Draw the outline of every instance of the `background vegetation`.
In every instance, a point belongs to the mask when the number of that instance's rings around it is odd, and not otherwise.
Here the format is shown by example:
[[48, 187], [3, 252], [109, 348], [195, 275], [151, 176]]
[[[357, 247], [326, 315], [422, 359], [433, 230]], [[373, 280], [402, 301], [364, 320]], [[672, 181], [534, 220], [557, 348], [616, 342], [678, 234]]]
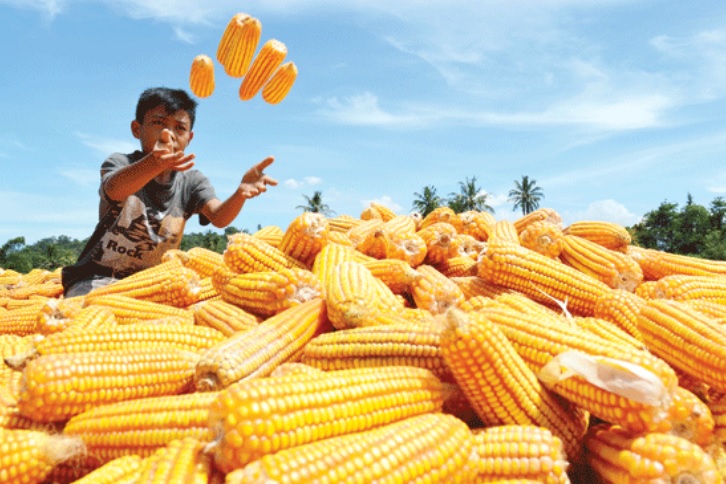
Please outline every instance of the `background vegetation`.
[[[691, 255], [716, 260], [726, 260], [726, 235], [724, 231], [726, 212], [726, 200], [722, 197], [717, 197], [706, 207], [694, 203], [689, 193], [684, 205], [680, 206], [676, 203], [664, 201], [655, 209], [646, 213], [640, 223], [628, 228], [633, 238], [633, 243], [644, 247], [653, 248], [673, 253]], [[40, 240], [32, 244], [26, 244], [24, 236], [12, 238], [0, 246], [0, 267], [26, 273], [35, 268], [53, 269], [75, 263], [87, 240], [78, 240], [61, 235]], [[411, 208], [425, 216], [437, 207], [448, 206], [458, 213], [470, 210], [495, 212], [487, 203], [489, 195], [477, 185], [476, 176], [459, 181], [459, 191], [445, 196], [438, 195], [436, 186], [430, 185], [415, 193]], [[529, 176], [523, 176], [520, 180], [514, 180], [514, 187], [509, 193], [509, 202], [524, 215], [539, 208], [545, 193]], [[180, 248], [186, 250], [192, 247], [200, 246], [222, 253], [226, 247], [228, 235], [239, 232], [237, 228], [230, 226], [221, 233], [211, 231], [185, 234]], [[335, 212], [324, 201], [322, 192], [316, 190], [312, 196], [304, 196], [305, 203], [296, 207], [301, 210], [321, 213], [328, 217], [335, 216]]]

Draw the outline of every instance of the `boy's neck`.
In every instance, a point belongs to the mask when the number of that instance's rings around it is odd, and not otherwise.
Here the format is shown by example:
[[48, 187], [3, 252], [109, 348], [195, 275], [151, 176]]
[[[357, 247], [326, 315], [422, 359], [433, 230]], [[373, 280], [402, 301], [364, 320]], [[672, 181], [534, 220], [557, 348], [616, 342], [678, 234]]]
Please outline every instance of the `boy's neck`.
[[154, 178], [155, 181], [160, 184], [169, 184], [171, 180], [172, 176], [172, 170], [168, 170], [163, 172], [159, 175]]

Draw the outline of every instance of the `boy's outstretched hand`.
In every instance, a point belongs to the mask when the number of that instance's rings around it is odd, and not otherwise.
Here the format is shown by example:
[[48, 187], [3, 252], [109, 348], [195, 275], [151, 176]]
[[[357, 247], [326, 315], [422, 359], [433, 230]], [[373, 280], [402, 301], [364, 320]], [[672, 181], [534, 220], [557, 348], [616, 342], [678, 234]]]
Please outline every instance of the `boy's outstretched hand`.
[[264, 173], [264, 169], [265, 169], [274, 162], [274, 157], [270, 156], [252, 167], [245, 173], [239, 186], [238, 191], [246, 198], [252, 198], [266, 191], [266, 185], [276, 186], [278, 182]]
[[182, 171], [188, 170], [194, 166], [193, 160], [196, 156], [193, 154], [185, 154], [183, 150], [176, 149], [173, 136], [168, 129], [163, 129], [159, 140], [155, 143], [152, 154], [157, 161], [165, 170]]

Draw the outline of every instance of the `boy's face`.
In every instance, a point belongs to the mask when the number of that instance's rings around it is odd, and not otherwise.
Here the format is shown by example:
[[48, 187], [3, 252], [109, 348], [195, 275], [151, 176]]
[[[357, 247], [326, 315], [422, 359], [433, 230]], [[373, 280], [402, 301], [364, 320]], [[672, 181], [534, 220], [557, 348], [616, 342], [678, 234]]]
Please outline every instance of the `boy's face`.
[[142, 124], [135, 120], [131, 122], [132, 133], [134, 137], [140, 140], [142, 150], [145, 154], [153, 151], [155, 145], [161, 138], [162, 131], [166, 130], [170, 133], [174, 152], [185, 150], [194, 135], [191, 129], [191, 121], [188, 113], [184, 110], [180, 110], [174, 113], [168, 113], [164, 106], [159, 106], [148, 111], [145, 115]]

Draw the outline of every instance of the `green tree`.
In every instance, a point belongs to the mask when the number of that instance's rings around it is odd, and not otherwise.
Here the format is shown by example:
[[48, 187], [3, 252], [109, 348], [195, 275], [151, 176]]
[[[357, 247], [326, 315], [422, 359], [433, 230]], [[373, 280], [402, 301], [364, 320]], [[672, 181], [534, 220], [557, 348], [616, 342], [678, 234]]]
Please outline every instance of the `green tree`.
[[327, 217], [332, 215], [336, 212], [332, 211], [329, 206], [323, 202], [322, 193], [321, 191], [315, 191], [311, 197], [303, 195], [306, 201], [306, 205], [299, 205], [295, 207], [297, 208], [309, 212], [319, 213]]
[[711, 214], [705, 207], [694, 203], [691, 194], [688, 194], [686, 203], [675, 220], [675, 230], [678, 236], [672, 251], [681, 254], [697, 255], [703, 251], [705, 237], [710, 232], [712, 227]]
[[420, 213], [422, 217], [425, 217], [434, 210], [442, 205], [443, 199], [437, 195], [437, 190], [432, 184], [424, 187], [421, 193], [417, 192], [414, 193], [414, 199], [412, 209]]
[[726, 201], [723, 197], [719, 196], [714, 199], [711, 203], [710, 207], [711, 219], [711, 224], [712, 228], [719, 231], [723, 230], [724, 226], [726, 222]]
[[459, 182], [459, 193], [451, 193], [447, 202], [448, 206], [457, 213], [461, 213], [467, 211], [486, 211], [494, 214], [494, 209], [486, 203], [489, 195], [476, 185], [476, 176], [473, 176], [470, 180], [467, 176], [463, 182]]
[[671, 252], [677, 245], [677, 239], [678, 237], [676, 233], [677, 221], [679, 214], [677, 210], [679, 204], [663, 201], [657, 209], [645, 213], [641, 222], [633, 226], [633, 231], [635, 238], [640, 246]]
[[509, 191], [509, 201], [513, 203], [513, 210], [521, 209], [523, 216], [539, 208], [541, 199], [545, 197], [542, 189], [536, 185], [536, 180], [530, 180], [528, 176], [523, 175], [520, 181], [514, 180], [515, 188]]

